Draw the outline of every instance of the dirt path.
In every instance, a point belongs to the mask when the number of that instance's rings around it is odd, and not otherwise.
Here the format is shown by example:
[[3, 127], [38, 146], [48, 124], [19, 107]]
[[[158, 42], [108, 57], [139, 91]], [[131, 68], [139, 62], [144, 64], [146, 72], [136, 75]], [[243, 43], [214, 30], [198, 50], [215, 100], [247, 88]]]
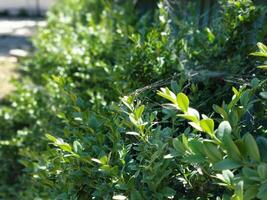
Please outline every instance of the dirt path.
[[18, 67], [18, 57], [23, 56], [32, 48], [31, 43], [29, 38], [36, 32], [37, 27], [46, 25], [43, 20], [26, 19], [0, 19], [0, 99], [15, 89], [10, 81], [13, 78], [17, 78], [19, 75], [17, 71]]

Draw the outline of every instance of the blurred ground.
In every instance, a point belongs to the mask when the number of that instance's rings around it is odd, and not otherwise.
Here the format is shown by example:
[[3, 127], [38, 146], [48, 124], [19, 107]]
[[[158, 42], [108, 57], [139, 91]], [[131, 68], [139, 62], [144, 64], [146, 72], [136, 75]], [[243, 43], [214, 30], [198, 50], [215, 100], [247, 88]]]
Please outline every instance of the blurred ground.
[[45, 25], [45, 21], [41, 20], [29, 19], [0, 19], [0, 99], [12, 91], [14, 88], [10, 82], [13, 77], [16, 78], [19, 76], [18, 71], [18, 59], [27, 55], [28, 51], [32, 48], [31, 43], [29, 38], [35, 33], [37, 28]]

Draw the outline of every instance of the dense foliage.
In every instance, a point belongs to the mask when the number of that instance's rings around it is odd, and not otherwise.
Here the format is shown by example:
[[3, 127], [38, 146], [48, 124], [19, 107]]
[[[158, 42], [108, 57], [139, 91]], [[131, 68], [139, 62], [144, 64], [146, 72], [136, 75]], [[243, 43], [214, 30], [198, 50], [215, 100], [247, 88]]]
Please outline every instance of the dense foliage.
[[199, 21], [207, 15], [198, 12], [198, 2], [168, 1], [151, 2], [143, 1], [81, 0], [64, 0], [56, 5], [48, 14], [46, 27], [41, 29], [33, 40], [35, 48], [33, 54], [22, 63], [23, 80], [14, 81], [17, 90], [2, 101], [0, 109], [0, 162], [0, 199], [132, 199], [224, 199], [241, 200], [258, 199], [265, 200], [267, 196], [267, 156], [266, 71], [267, 47], [263, 44], [267, 37], [266, 6], [256, 5], [250, 0], [219, 0], [214, 6], [217, 10], [216, 15], [211, 15], [208, 23]]

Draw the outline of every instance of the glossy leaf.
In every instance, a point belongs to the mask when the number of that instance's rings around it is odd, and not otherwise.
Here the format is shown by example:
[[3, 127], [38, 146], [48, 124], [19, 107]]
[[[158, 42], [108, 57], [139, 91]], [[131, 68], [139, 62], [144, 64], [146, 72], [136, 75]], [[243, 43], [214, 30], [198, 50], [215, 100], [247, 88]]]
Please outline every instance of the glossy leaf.
[[214, 121], [212, 119], [208, 118], [209, 119], [203, 119], [200, 121], [200, 125], [204, 132], [208, 133], [209, 135], [213, 135], [214, 133]]
[[178, 106], [183, 112], [187, 112], [188, 110], [189, 104], [189, 100], [187, 96], [183, 93], [178, 93], [177, 98], [177, 102]]
[[229, 159], [225, 159], [221, 161], [216, 163], [217, 164], [214, 164], [213, 168], [216, 170], [227, 170], [236, 169], [242, 166], [241, 163], [234, 160]]

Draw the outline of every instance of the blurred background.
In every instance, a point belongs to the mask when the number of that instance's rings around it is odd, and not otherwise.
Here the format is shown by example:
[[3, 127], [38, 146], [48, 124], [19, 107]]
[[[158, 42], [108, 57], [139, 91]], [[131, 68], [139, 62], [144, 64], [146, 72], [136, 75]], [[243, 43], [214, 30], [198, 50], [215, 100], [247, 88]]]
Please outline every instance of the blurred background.
[[38, 27], [45, 25], [44, 17], [48, 9], [54, 4], [55, 0], [14, 0], [10, 1], [4, 0], [0, 0], [0, 71], [1, 69], [0, 78], [0, 99], [6, 95], [13, 90], [13, 86], [10, 82], [11, 79], [18, 76], [18, 74], [16, 71], [16, 66], [17, 62], [20, 57], [25, 57], [28, 53], [31, 48], [30, 38], [36, 31]]
[[13, 1], [0, 0], [0, 11], [1, 15], [24, 15], [40, 15], [44, 13], [54, 2], [56, 0], [11, 0]]

